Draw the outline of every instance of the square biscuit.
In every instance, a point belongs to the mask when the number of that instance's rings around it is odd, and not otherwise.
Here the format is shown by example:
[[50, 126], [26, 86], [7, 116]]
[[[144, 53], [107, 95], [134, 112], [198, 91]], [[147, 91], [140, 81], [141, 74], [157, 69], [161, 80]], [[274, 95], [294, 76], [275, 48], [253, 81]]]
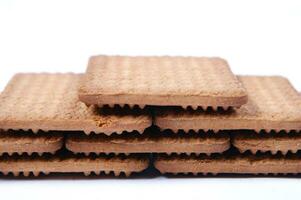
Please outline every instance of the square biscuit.
[[235, 130], [239, 129], [254, 130], [257, 132], [264, 130], [269, 131], [274, 130], [278, 132], [282, 130], [286, 131], [290, 131], [294, 130], [299, 131], [301, 130], [301, 99], [298, 93], [286, 78], [275, 76], [239, 76], [240, 79], [247, 91], [249, 100], [247, 104], [243, 105], [240, 109], [230, 110], [226, 112], [206, 112], [173, 108], [157, 108], [156, 111], [155, 121], [154, 123], [162, 129], [170, 129], [176, 132], [182, 129], [186, 131], [193, 130], [211, 130], [215, 131], [224, 130]]
[[149, 159], [147, 155], [116, 156], [91, 156], [69, 155], [61, 156], [57, 154], [56, 155], [46, 156], [18, 156], [0, 157], [0, 172], [5, 175], [13, 174], [14, 176], [18, 176], [22, 175], [27, 177], [31, 175], [38, 176], [41, 174], [58, 173], [82, 173], [87, 176], [91, 175], [92, 173], [97, 175], [104, 174], [118, 176], [122, 174], [129, 176], [133, 173], [137, 173], [142, 171], [146, 169], [149, 165]]
[[15, 154], [20, 154], [18, 155], [26, 154], [30, 155], [34, 153], [41, 155], [44, 153], [49, 153], [53, 154], [59, 150], [64, 146], [64, 136], [60, 133], [36, 134], [28, 132], [20, 131], [0, 131], [0, 156], [7, 154], [11, 156]]
[[66, 138], [65, 147], [74, 153], [85, 153], [87, 156], [91, 153], [103, 153], [108, 154], [112, 153], [117, 154], [123, 153], [127, 154], [138, 153], [155, 153], [178, 154], [194, 154], [198, 155], [205, 152], [208, 155], [214, 153], [222, 153], [230, 148], [230, 136], [226, 134], [205, 134], [201, 132], [197, 134], [182, 133], [176, 134], [170, 131], [160, 132], [152, 130], [148, 130], [140, 135], [129, 134], [113, 135], [109, 136], [102, 134], [95, 135], [73, 134], [69, 134]]
[[92, 104], [103, 105], [107, 104], [112, 105], [116, 104], [123, 105], [138, 105], [143, 108], [145, 105], [162, 106], [177, 106], [197, 108], [198, 107], [239, 107], [247, 102], [247, 95], [241, 83], [231, 71], [226, 61], [220, 58], [196, 57], [144, 56], [130, 57], [132, 56], [94, 56], [90, 58], [87, 70], [80, 87], [79, 94], [79, 99], [87, 104]]
[[88, 107], [78, 99], [78, 88], [82, 75], [69, 73], [63, 74], [51, 74], [47, 73], [35, 74], [27, 73], [29, 74], [18, 74], [13, 77], [0, 96], [0, 129], [9, 130], [7, 129], [18, 130], [31, 130], [36, 133], [38, 130], [49, 131], [83, 131], [87, 134], [92, 132], [109, 134], [113, 133], [131, 132], [135, 130], [142, 133], [146, 127], [151, 126], [152, 120], [147, 111], [139, 109], [118, 109], [98, 108], [95, 106]]
[[288, 133], [269, 133], [271, 134], [261, 133], [259, 134], [252, 131], [250, 132], [238, 131], [234, 131], [232, 139], [232, 145], [238, 149], [242, 154], [249, 151], [253, 154], [256, 154], [258, 152], [268, 152], [272, 154], [281, 154], [285, 155], [291, 153], [297, 153], [301, 148], [301, 133], [294, 133], [296, 132]]
[[228, 156], [224, 155], [220, 155], [212, 157], [206, 156], [178, 156], [180, 155], [168, 156], [160, 155], [155, 159], [154, 164], [155, 168], [159, 170], [163, 174], [191, 174], [195, 175], [202, 174], [204, 175], [211, 174], [215, 175], [220, 174], [256, 174], [254, 175], [262, 174], [266, 175], [271, 174], [275, 175], [284, 174], [296, 174], [301, 173], [301, 160], [300, 155], [280, 156], [271, 155], [267, 154], [260, 154], [258, 155], [234, 155]]

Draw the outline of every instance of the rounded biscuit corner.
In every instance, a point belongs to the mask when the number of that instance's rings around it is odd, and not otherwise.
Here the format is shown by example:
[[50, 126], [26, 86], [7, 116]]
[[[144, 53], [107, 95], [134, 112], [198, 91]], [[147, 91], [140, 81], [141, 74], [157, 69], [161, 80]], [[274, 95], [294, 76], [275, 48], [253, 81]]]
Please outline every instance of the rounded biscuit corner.
[[225, 58], [217, 56], [215, 56], [211, 58], [214, 59], [218, 61], [223, 62], [228, 64], [228, 62]]
[[150, 159], [146, 158], [145, 158], [141, 160], [140, 160], [139, 164], [140, 168], [139, 171], [142, 171], [148, 168], [149, 167], [151, 162], [150, 163]]
[[56, 136], [58, 137], [54, 137], [51, 139], [52, 140], [48, 142], [48, 144], [52, 144], [63, 145], [64, 143], [64, 136]]
[[91, 61], [92, 62], [98, 58], [104, 56], [102, 55], [93, 55], [88, 58], [90, 64]]
[[78, 100], [82, 103], [87, 107], [91, 107], [89, 106], [93, 105], [93, 102], [92, 104], [90, 99], [92, 99], [87, 95], [86, 91], [82, 90], [80, 91], [79, 89], [78, 94]]
[[249, 99], [247, 92], [245, 90], [244, 92], [242, 91], [243, 92], [239, 95], [238, 96], [239, 100], [237, 101], [239, 101], [241, 105], [247, 104]]
[[104, 59], [108, 56], [100, 54], [98, 55], [93, 55], [88, 58], [88, 65], [86, 71], [88, 72], [91, 66], [92, 68], [94, 64], [97, 64], [100, 59]]
[[65, 143], [65, 148], [70, 151], [74, 153], [74, 149], [73, 148], [74, 142], [72, 137], [70, 138], [71, 137], [67, 137], [67, 140], [66, 138], [64, 145]]
[[276, 76], [272, 76], [275, 78], [284, 80], [288, 82], [290, 82], [288, 78], [282, 75], [274, 75]]

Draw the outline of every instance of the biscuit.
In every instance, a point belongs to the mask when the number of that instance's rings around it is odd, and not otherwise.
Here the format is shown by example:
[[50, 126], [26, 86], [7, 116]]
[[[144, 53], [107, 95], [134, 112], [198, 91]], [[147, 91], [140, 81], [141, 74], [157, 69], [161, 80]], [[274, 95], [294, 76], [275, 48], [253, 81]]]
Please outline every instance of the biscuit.
[[234, 134], [233, 135], [232, 144], [242, 153], [246, 152], [247, 151], [251, 151], [254, 155], [258, 152], [270, 152], [273, 154], [275, 154], [279, 152], [282, 154], [286, 154], [289, 152], [293, 153], [297, 153], [298, 150], [301, 150], [301, 134], [299, 133], [272, 133], [268, 134], [264, 133], [260, 134], [252, 132], [239, 132], [239, 131]]
[[230, 148], [230, 139], [229, 135], [223, 134], [216, 135], [200, 133], [201, 134], [187, 134], [189, 133], [176, 134], [166, 131], [162, 133], [153, 132], [146, 132], [141, 135], [139, 134], [134, 135], [134, 134], [129, 135], [125, 134], [108, 136], [103, 134], [95, 135], [73, 134], [69, 134], [66, 140], [66, 148], [75, 153], [83, 153], [87, 154], [92, 153], [104, 153], [108, 154], [113, 153], [117, 154], [122, 153], [128, 154], [131, 153], [163, 153], [170, 154], [174, 153], [179, 154], [183, 153], [188, 154], [197, 154], [204, 153], [208, 154], [215, 153], [222, 153]]
[[162, 106], [177, 106], [197, 108], [200, 107], [207, 108], [208, 106], [215, 107], [239, 107], [247, 102], [247, 96], [245, 90], [234, 74], [231, 71], [226, 61], [220, 58], [198, 57], [190, 57], [150, 56], [152, 57], [140, 56], [135, 57], [127, 56], [94, 56], [90, 58], [87, 70], [80, 87], [79, 94], [79, 99], [87, 104], [107, 105], [112, 105], [116, 104], [123, 105], [137, 105], [143, 108], [145, 105]]
[[110, 134], [114, 132], [119, 133], [126, 131], [130, 132], [136, 130], [142, 133], [145, 128], [151, 125], [152, 121], [151, 117], [146, 110], [136, 109], [120, 109], [98, 108], [95, 106], [88, 107], [83, 103], [78, 100], [78, 87], [82, 74], [51, 74], [47, 73], [35, 74], [28, 74], [18, 74], [14, 76], [0, 96], [0, 129], [27, 130], [31, 130], [36, 133], [38, 130], [49, 131], [83, 131], [87, 134], [92, 132]]
[[10, 132], [0, 131], [0, 155], [6, 153], [10, 155], [14, 154], [14, 153], [18, 154], [22, 154], [24, 153], [30, 155], [33, 153], [37, 153], [37, 154], [41, 155], [44, 153], [50, 153], [54, 154], [55, 152], [59, 150], [63, 147], [64, 139], [63, 135], [59, 134], [52, 133], [48, 134], [36, 134], [25, 132], [19, 131], [15, 132], [11, 131]]
[[236, 155], [238, 156], [227, 157], [223, 156], [211, 157], [205, 156], [201, 157], [185, 156], [159, 156], [155, 161], [154, 165], [160, 172], [164, 174], [168, 173], [173, 174], [195, 174], [193, 175], [202, 174], [206, 175], [210, 173], [214, 175], [219, 174], [266, 174], [294, 174], [301, 173], [301, 160], [300, 156], [287, 156], [255, 155]]
[[258, 132], [261, 130], [265, 130], [268, 132], [274, 130], [278, 132], [282, 130], [286, 131], [297, 130], [297, 131], [301, 130], [301, 97], [286, 78], [274, 76], [239, 76], [240, 79], [247, 91], [249, 100], [247, 104], [236, 110], [232, 109], [225, 112], [218, 112], [206, 111], [206, 112], [173, 108], [156, 108], [155, 124], [164, 130], [166, 129], [170, 129], [176, 132], [180, 129], [187, 131], [190, 130], [212, 130], [217, 132], [219, 130], [235, 130], [239, 129], [254, 130]]
[[124, 174], [127, 176], [134, 172], [140, 172], [144, 170], [148, 167], [149, 161], [147, 157], [141, 156], [136, 156], [122, 157], [118, 156], [110, 157], [103, 156], [93, 157], [88, 157], [68, 156], [64, 157], [54, 156], [47, 157], [47, 156], [38, 157], [26, 156], [17, 156], [13, 157], [5, 157], [0, 159], [0, 172], [5, 175], [13, 174], [15, 176], [23, 175], [28, 176], [32, 174], [35, 176], [42, 174], [57, 173], [83, 173], [87, 176], [94, 172], [97, 176], [102, 173], [107, 174], [113, 174], [118, 177], [120, 174]]

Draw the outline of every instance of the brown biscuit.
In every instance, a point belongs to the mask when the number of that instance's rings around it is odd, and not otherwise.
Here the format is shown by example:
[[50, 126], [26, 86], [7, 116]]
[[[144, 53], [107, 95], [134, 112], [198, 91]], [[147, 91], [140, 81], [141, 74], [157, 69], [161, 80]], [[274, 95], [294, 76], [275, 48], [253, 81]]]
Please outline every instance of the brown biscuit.
[[196, 130], [212, 130], [216, 131], [221, 130], [227, 130], [246, 129], [258, 131], [263, 130], [269, 131], [273, 130], [278, 131], [283, 130], [287, 131], [294, 130], [301, 130], [301, 97], [286, 78], [274, 76], [239, 76], [239, 77], [247, 91], [249, 100], [247, 104], [236, 110], [229, 110], [225, 112], [215, 112], [209, 111], [205, 112], [172, 108], [158, 108], [156, 117], [155, 118], [155, 125], [159, 126], [162, 129], [171, 129], [174, 131], [181, 129], [187, 131], [191, 129]]
[[20, 132], [22, 131], [15, 132], [9, 131], [11, 132], [0, 131], [0, 156], [4, 153], [11, 155], [15, 153], [20, 154], [25, 153], [29, 154], [36, 153], [40, 155], [43, 153], [54, 153], [60, 149], [62, 148], [64, 142], [63, 140], [63, 136], [59, 134], [49, 133], [51, 134], [34, 134], [26, 132]]
[[164, 56], [160, 57], [156, 56], [149, 57], [137, 56], [139, 57], [121, 56], [92, 56], [89, 61], [88, 67], [79, 91], [79, 99], [87, 104], [92, 104], [103, 105], [107, 104], [112, 105], [117, 104], [122, 105], [126, 104], [131, 105], [138, 105], [143, 108], [146, 105], [171, 106], [179, 106], [196, 108], [199, 106], [205, 108], [209, 106], [216, 107], [239, 107], [247, 102], [247, 96], [244, 88], [231, 71], [226, 61], [220, 58], [192, 57], [174, 57]]
[[40, 74], [18, 74], [14, 76], [0, 96], [0, 129], [27, 130], [32, 129], [35, 133], [39, 130], [48, 131], [83, 131], [88, 135], [90, 132], [110, 134], [114, 132], [121, 133], [124, 131], [131, 131], [136, 130], [142, 133], [145, 128], [151, 125], [151, 118], [145, 110], [134, 109], [136, 110], [128, 109], [121, 110], [117, 108], [113, 109], [104, 108], [99, 109], [95, 106], [88, 107], [83, 103], [78, 100], [78, 87], [82, 75], [78, 74], [53, 74], [44, 73]]
[[249, 132], [246, 133], [242, 132], [240, 133], [236, 133], [234, 134], [232, 142], [235, 147], [242, 153], [249, 150], [254, 154], [258, 153], [257, 152], [257, 151], [262, 152], [271, 152], [272, 154], [276, 154], [277, 152], [281, 152], [282, 154], [286, 154], [289, 152], [295, 153], [299, 150], [301, 150], [301, 134], [299, 133], [287, 133], [261, 134]]
[[5, 175], [12, 174], [15, 176], [22, 174], [25, 176], [29, 176], [31, 174], [37, 176], [42, 173], [42, 174], [57, 173], [83, 173], [87, 176], [91, 174], [92, 172], [98, 175], [102, 173], [109, 174], [113, 174], [118, 177], [120, 174], [124, 174], [127, 176], [134, 172], [140, 172], [144, 170], [148, 167], [149, 161], [147, 157], [140, 156], [118, 157], [120, 156], [110, 157], [103, 157], [105, 156], [95, 158], [91, 157], [76, 157], [72, 156], [61, 158], [56, 156], [46, 157], [42, 157], [19, 156], [15, 157], [6, 157], [0, 159], [0, 172]]
[[208, 154], [215, 153], [221, 153], [230, 148], [230, 139], [228, 135], [218, 134], [220, 135], [204, 134], [190, 134], [186, 133], [180, 134], [174, 134], [167, 131], [161, 133], [144, 133], [141, 135], [126, 135], [126, 134], [110, 136], [102, 135], [91, 135], [89, 136], [81, 134], [69, 134], [66, 141], [66, 148], [76, 153], [87, 153], [85, 154], [94, 153], [127, 153], [125, 154], [134, 153], [165, 153], [169, 154], [174, 153], [178, 154], [183, 153], [189, 154], [193, 153], [197, 154], [204, 153]]
[[154, 164], [157, 169], [162, 173], [181, 174], [181, 173], [188, 174], [195, 174], [193, 175], [202, 174], [206, 174], [210, 173], [215, 175], [218, 174], [285, 174], [292, 174], [301, 173], [301, 158], [296, 156], [287, 157], [283, 156], [279, 157], [275, 156], [258, 155], [254, 156], [241, 156], [237, 156], [229, 157], [229, 158], [221, 156], [215, 158], [211, 157], [173, 156], [168, 157], [164, 156], [157, 158]]

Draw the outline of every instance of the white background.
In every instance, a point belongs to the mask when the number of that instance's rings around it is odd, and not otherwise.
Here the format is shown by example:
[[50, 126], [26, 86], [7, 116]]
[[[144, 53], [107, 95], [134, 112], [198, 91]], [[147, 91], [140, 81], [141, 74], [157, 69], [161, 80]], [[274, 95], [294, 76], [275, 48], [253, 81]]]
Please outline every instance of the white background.
[[[111, 0], [105, 1], [18, 1], [0, 0], [0, 90], [3, 90], [6, 83], [15, 72], [70, 72], [84, 72], [89, 56], [97, 54], [144, 55], [179, 55], [218, 56], [226, 58], [229, 62], [235, 74], [281, 75], [288, 77], [300, 92], [301, 88], [300, 68], [301, 64], [301, 1], [258, 0], [248, 1], [236, 0], [218, 1], [162, 0], [142, 1]], [[301, 194], [301, 179], [287, 178], [214, 178], [168, 179], [160, 177], [149, 179], [128, 180], [104, 179], [82, 180], [72, 179], [64, 180], [58, 179], [44, 180], [0, 180], [0, 199], [18, 197], [24, 199], [34, 199], [38, 198], [53, 199], [59, 197], [73, 199], [97, 198], [107, 199], [113, 197], [120, 199], [182, 199], [199, 198], [214, 199], [218, 198], [239, 199], [271, 198], [275, 199], [292, 198], [299, 199]]]

